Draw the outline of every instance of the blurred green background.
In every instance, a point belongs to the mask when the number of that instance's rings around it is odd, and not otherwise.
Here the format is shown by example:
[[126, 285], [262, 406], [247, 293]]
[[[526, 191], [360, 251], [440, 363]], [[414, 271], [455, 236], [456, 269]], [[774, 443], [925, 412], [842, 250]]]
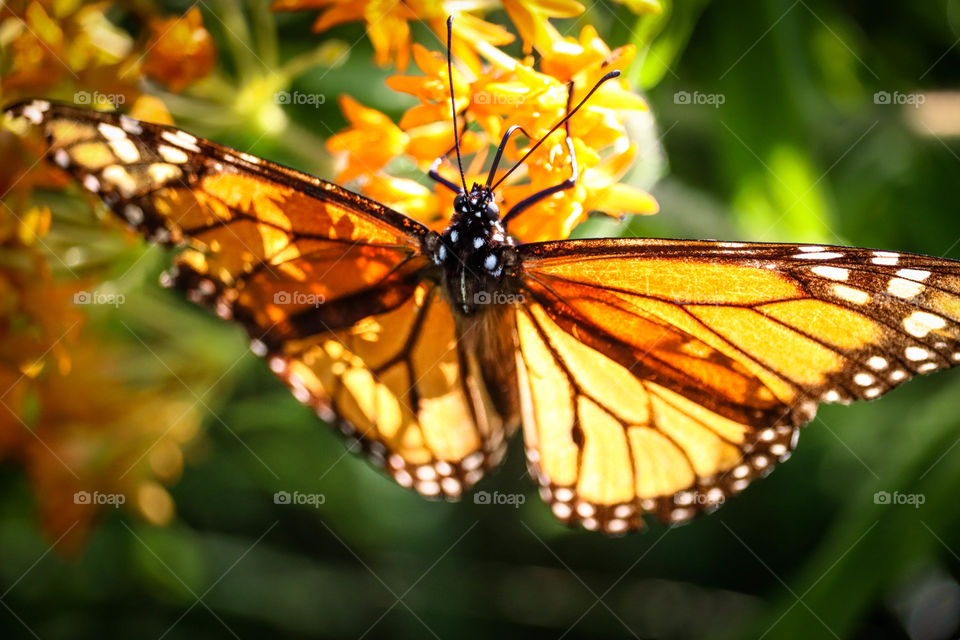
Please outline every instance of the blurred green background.
[[[73, 558], [52, 552], [36, 521], [30, 487], [19, 469], [0, 466], [0, 633], [3, 637], [130, 638], [491, 638], [956, 638], [960, 627], [960, 446], [960, 371], [919, 379], [875, 402], [821, 409], [789, 461], [713, 514], [676, 529], [654, 523], [644, 532], [615, 539], [559, 526], [537, 496], [517, 441], [505, 465], [482, 481], [479, 490], [526, 494], [522, 506], [432, 503], [395, 485], [347, 450], [338, 436], [298, 403], [247, 348], [241, 332], [155, 284], [170, 256], [141, 244], [121, 247], [110, 266], [128, 302], [118, 309], [97, 310], [96, 326], [130, 340], [130, 351], [147, 364], [151, 352], [122, 329], [127, 325], [149, 345], [198, 375], [207, 416], [200, 442], [190, 447], [182, 479], [171, 489], [178, 515], [170, 527], [151, 527], [128, 511], [106, 509], [85, 550]], [[960, 258], [960, 138], [960, 47], [960, 2], [755, 0], [733, 3], [682, 0], [659, 18], [639, 18], [619, 4], [596, 3], [582, 18], [556, 22], [562, 32], [573, 34], [592, 23], [611, 46], [633, 42], [641, 48], [630, 78], [650, 101], [657, 125], [635, 127], [647, 150], [632, 180], [651, 189], [663, 207], [660, 215], [619, 222], [592, 220], [578, 233], [836, 243]], [[186, 129], [329, 178], [333, 167], [320, 142], [345, 124], [333, 98], [344, 92], [397, 118], [411, 103], [382, 84], [391, 71], [374, 67], [361, 24], [349, 24], [318, 36], [310, 33], [311, 13], [277, 16], [281, 60], [334, 38], [357, 45], [341, 67], [312, 69], [297, 78], [292, 87], [329, 96], [324, 104], [288, 107], [295, 126], [313, 134], [294, 149], [252, 128], [218, 126], [215, 117], [177, 118]], [[274, 504], [275, 491], [322, 493], [326, 501], [317, 507]], [[875, 504], [877, 491], [923, 494], [922, 506]], [[206, 23], [225, 50], [217, 3], [200, 3]], [[924, 104], [892, 104], [916, 91]], [[169, 12], [183, 12], [190, 3], [168, 2]]]

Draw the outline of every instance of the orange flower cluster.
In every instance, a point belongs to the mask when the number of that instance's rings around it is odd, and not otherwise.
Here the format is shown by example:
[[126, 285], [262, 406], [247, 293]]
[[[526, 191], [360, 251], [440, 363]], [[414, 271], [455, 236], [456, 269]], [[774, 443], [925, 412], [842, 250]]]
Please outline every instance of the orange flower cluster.
[[4, 50], [0, 60], [0, 103], [7, 104], [19, 98], [45, 96], [87, 106], [128, 106], [141, 94], [140, 79], [144, 73], [174, 91], [180, 91], [189, 84], [209, 74], [216, 59], [212, 37], [203, 25], [199, 10], [193, 9], [182, 17], [154, 18], [149, 25], [152, 38], [139, 50], [130, 34], [114, 25], [105, 15], [111, 3], [66, 3], [53, 0], [20, 0], [0, 4], [0, 45]]
[[174, 92], [179, 92], [196, 81], [207, 76], [213, 70], [216, 60], [216, 51], [212, 36], [204, 27], [201, 14], [195, 5], [183, 17], [172, 17], [163, 19], [155, 18], [150, 23], [151, 38], [147, 45], [147, 53], [143, 71], [148, 76], [161, 82]]
[[[531, 138], [515, 135], [506, 149], [499, 176], [521, 157], [566, 114], [569, 81], [574, 82], [574, 102], [579, 101], [606, 73], [629, 66], [635, 51], [630, 45], [612, 51], [588, 25], [577, 39], [555, 36], [552, 45], [540, 54], [539, 70], [495, 50], [482, 74], [471, 77], [454, 67], [453, 86], [459, 123], [463, 129], [461, 151], [474, 156], [465, 166], [468, 182], [482, 182], [488, 153], [511, 125], [521, 125]], [[399, 123], [345, 96], [339, 102], [351, 126], [328, 140], [328, 149], [343, 158], [338, 181], [354, 181], [365, 194], [437, 227], [444, 226], [451, 211], [454, 194], [438, 185], [433, 190], [414, 180], [396, 175], [393, 159], [406, 156], [424, 170], [453, 145], [449, 83], [445, 56], [413, 44], [414, 59], [423, 76], [393, 76], [387, 80], [390, 88], [415, 96], [420, 102], [405, 112]], [[620, 217], [626, 213], [652, 214], [659, 208], [649, 193], [620, 182], [636, 158], [637, 148], [627, 134], [626, 121], [632, 113], [647, 110], [645, 102], [621, 79], [604, 83], [571, 121], [571, 135], [581, 176], [575, 187], [540, 202], [512, 222], [510, 232], [524, 241], [564, 238], [593, 210]], [[531, 194], [563, 182], [571, 173], [571, 161], [562, 129], [553, 133], [500, 188], [500, 210], [505, 211]], [[452, 182], [460, 182], [450, 163], [441, 170]]]
[[[452, 45], [454, 55], [476, 73], [481, 69], [480, 57], [489, 55], [492, 49], [513, 42], [514, 36], [502, 27], [476, 16], [501, 9], [506, 12], [517, 29], [527, 53], [534, 47], [542, 52], [549, 49], [560, 36], [549, 20], [553, 18], [573, 18], [583, 13], [584, 6], [575, 0], [476, 0], [466, 3], [455, 0], [322, 0], [273, 0], [272, 11], [287, 11], [322, 10], [312, 27], [317, 33], [346, 22], [363, 21], [375, 51], [375, 61], [382, 66], [393, 61], [399, 69], [407, 69], [411, 50], [411, 23], [423, 22], [444, 40], [446, 35], [445, 21], [450, 16], [455, 18], [457, 29]], [[618, 0], [636, 13], [658, 13], [662, 11], [659, 0]]]
[[[32, 483], [40, 517], [49, 537], [62, 540], [58, 548], [66, 552], [81, 545], [98, 513], [106, 506], [122, 506], [133, 509], [153, 524], [165, 524], [173, 518], [174, 503], [161, 484], [178, 480], [182, 467], [181, 446], [197, 433], [202, 413], [187, 403], [186, 392], [158, 362], [152, 375], [139, 366], [137, 374], [153, 379], [149, 390], [134, 387], [124, 366], [130, 355], [89, 327], [81, 302], [90, 296], [91, 278], [58, 277], [48, 262], [50, 210], [45, 207], [32, 207], [18, 219], [6, 205], [0, 207], [0, 388], [0, 460], [21, 464]], [[171, 386], [159, 394], [154, 389]]]
[[[44, 152], [41, 143], [0, 127], [0, 344], [0, 459], [21, 464], [32, 483], [41, 519], [50, 538], [63, 539], [57, 549], [77, 548], [104, 505], [96, 496], [111, 496], [106, 504], [122, 503], [157, 525], [171, 521], [174, 503], [161, 484], [177, 480], [182, 464], [181, 445], [196, 434], [202, 413], [170, 398], [170, 394], [148, 393], [131, 387], [129, 372], [123, 369], [123, 347], [92, 328], [76, 297], [93, 288], [92, 273], [72, 261], [69, 274], [62, 248], [75, 245], [70, 236], [51, 229], [51, 209], [35, 204], [34, 189], [60, 189], [70, 184], [64, 172], [36, 159]], [[66, 3], [49, 0], [4, 3], [0, 9], [0, 104], [23, 98], [45, 96], [87, 106], [124, 106], [136, 116], [155, 121], [170, 121], [162, 101], [141, 94], [140, 84], [143, 72], [175, 90], [211, 71], [211, 41], [195, 11], [182, 18], [155, 22], [146, 65], [140, 65], [146, 51], [136, 48], [133, 38], [106, 18], [110, 3]], [[156, 388], [167, 385], [170, 372], [163, 368], [153, 374]]]

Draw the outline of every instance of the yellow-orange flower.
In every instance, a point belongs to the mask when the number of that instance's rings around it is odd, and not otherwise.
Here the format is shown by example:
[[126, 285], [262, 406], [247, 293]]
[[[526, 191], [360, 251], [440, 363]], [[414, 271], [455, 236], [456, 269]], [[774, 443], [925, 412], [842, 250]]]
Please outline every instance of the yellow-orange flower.
[[[275, 0], [271, 7], [275, 11], [323, 10], [313, 25], [314, 31], [321, 32], [344, 22], [363, 21], [375, 52], [375, 61], [381, 66], [393, 61], [399, 69], [405, 69], [410, 59], [411, 41], [410, 23], [418, 21], [425, 23], [441, 38], [446, 39], [446, 18], [454, 16], [456, 23], [453, 40], [453, 52], [471, 68], [479, 70], [480, 60], [477, 54], [486, 46], [501, 46], [513, 42], [513, 36], [504, 28], [481, 19], [471, 12], [481, 13], [499, 8], [500, 3], [493, 0], [479, 0], [467, 4], [469, 9], [464, 9], [464, 4], [453, 0], [406, 0], [402, 2], [395, 0]], [[535, 0], [518, 0], [525, 4], [533, 4]]]
[[[422, 103], [407, 110], [400, 122], [400, 127], [406, 129], [445, 119], [449, 121], [451, 117], [450, 92], [446, 58], [437, 52], [432, 52], [418, 44], [413, 44], [414, 62], [425, 75], [417, 76], [393, 76], [387, 79], [387, 85], [394, 90], [410, 94], [418, 98]], [[469, 85], [458, 70], [453, 69], [453, 88], [458, 114], [469, 105]]]
[[133, 55], [133, 39], [110, 23], [105, 15], [106, 3], [76, 4], [33, 0], [28, 2], [4, 3], [0, 8], [0, 31], [3, 35], [2, 45], [7, 52], [0, 63], [0, 102], [7, 103], [19, 98], [46, 95], [83, 103], [109, 102], [123, 104], [138, 95], [136, 66], [137, 56]]
[[[159, 482], [175, 481], [179, 475], [180, 445], [197, 433], [201, 413], [184, 401], [170, 402], [170, 392], [185, 397], [187, 390], [166, 389], [162, 394], [132, 387], [120, 364], [123, 354], [88, 328], [87, 316], [77, 302], [88, 295], [92, 279], [56, 275], [46, 259], [50, 249], [45, 240], [50, 227], [50, 209], [32, 206], [17, 217], [5, 204], [0, 204], [0, 250], [5, 258], [0, 265], [0, 460], [21, 465], [30, 479], [44, 530], [51, 539], [63, 539], [58, 549], [65, 551], [77, 549], [103, 506], [84, 501], [83, 494], [111, 494], [155, 524], [165, 524], [173, 517], [173, 503]], [[173, 377], [159, 362], [155, 368], [157, 386], [165, 386], [164, 376]]]
[[[170, 402], [170, 388], [158, 393], [135, 389], [117, 363], [125, 359], [119, 341], [92, 328], [84, 308], [76, 304], [76, 294], [91, 290], [96, 279], [64, 251], [71, 246], [78, 255], [74, 234], [83, 218], [81, 205], [74, 210], [73, 224], [63, 228], [53, 223], [50, 209], [33, 201], [35, 188], [59, 189], [71, 183], [66, 174], [49, 163], [37, 161], [47, 147], [41, 140], [20, 137], [17, 122], [0, 121], [0, 269], [0, 459], [21, 466], [30, 479], [45, 532], [52, 539], [63, 538], [58, 550], [76, 549], [103, 507], [78, 501], [77, 491], [123, 494], [126, 505], [157, 525], [173, 518], [173, 502], [160, 483], [177, 480], [180, 445], [196, 432], [201, 413], [183, 402]], [[136, 48], [133, 38], [106, 19], [109, 2], [83, 3], [31, 0], [0, 5], [0, 39], [7, 54], [0, 61], [0, 103], [41, 95], [93, 107], [123, 105], [134, 117], [170, 123], [163, 101], [140, 94], [142, 50]], [[155, 380], [158, 389], [164, 387], [170, 372], [158, 364]], [[190, 72], [194, 77], [205, 68], [195, 58]], [[101, 224], [91, 211], [88, 221], [99, 230]], [[159, 42], [161, 52], [170, 45]]]
[[[403, 153], [410, 138], [384, 114], [373, 109], [365, 107], [349, 96], [343, 95], [339, 99], [341, 109], [351, 125], [347, 130], [328, 139], [327, 146], [332, 152], [345, 152], [346, 165], [339, 174], [338, 181], [348, 181], [362, 175], [374, 172], [384, 167], [393, 159]], [[356, 149], [362, 149], [363, 153], [349, 153]]]
[[558, 31], [549, 23], [549, 18], [567, 18], [574, 17], [582, 13], [584, 6], [574, 0], [503, 0], [504, 8], [520, 34], [529, 52], [530, 45], [542, 50], [559, 37]]
[[[592, 27], [585, 27], [577, 39], [555, 37], [544, 49], [539, 70], [525, 65], [497, 51], [490, 65], [472, 80], [455, 68], [453, 74], [454, 94], [462, 135], [461, 146], [469, 181], [483, 181], [490, 150], [510, 126], [519, 124], [530, 137], [516, 135], [507, 146], [497, 177], [505, 175], [567, 112], [569, 80], [574, 83], [573, 102], [581, 101], [601, 77], [615, 69], [622, 70], [631, 62], [634, 52], [632, 46], [611, 50]], [[452, 210], [450, 189], [437, 185], [432, 192], [419, 183], [391, 174], [391, 160], [403, 156], [413, 159], [421, 171], [450, 149], [453, 141], [449, 81], [445, 56], [414, 44], [413, 55], [422, 76], [392, 76], [386, 83], [392, 88], [417, 97], [420, 103], [406, 111], [397, 126], [383, 114], [364, 108], [351, 99], [341, 100], [351, 126], [328, 141], [328, 149], [341, 156], [344, 167], [337, 179], [354, 180], [364, 193], [434, 226], [442, 226]], [[602, 85], [569, 123], [580, 176], [575, 188], [557, 193], [526, 211], [511, 224], [510, 233], [525, 241], [565, 238], [593, 210], [616, 216], [632, 213], [648, 214], [657, 212], [657, 202], [645, 191], [621, 182], [638, 153], [627, 134], [626, 121], [630, 113], [646, 110], [646, 103], [618, 78]], [[499, 189], [501, 211], [506, 211], [529, 195], [565, 181], [571, 175], [571, 160], [563, 129], [554, 132]], [[450, 161], [441, 167], [441, 174], [456, 184], [460, 180]]]
[[213, 38], [203, 25], [202, 15], [197, 7], [193, 7], [184, 16], [152, 20], [150, 24], [151, 37], [147, 47], [148, 52], [143, 70], [145, 74], [162, 83], [173, 92], [179, 92], [194, 82], [208, 75], [213, 69], [216, 59], [216, 52]]

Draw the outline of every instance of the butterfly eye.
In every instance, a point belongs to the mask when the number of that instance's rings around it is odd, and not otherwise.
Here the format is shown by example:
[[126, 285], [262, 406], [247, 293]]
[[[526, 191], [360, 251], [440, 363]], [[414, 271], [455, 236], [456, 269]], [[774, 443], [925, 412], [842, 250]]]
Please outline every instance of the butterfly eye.
[[459, 212], [462, 212], [466, 210], [466, 197], [462, 194], [460, 194], [455, 197], [454, 202], [454, 209]]
[[484, 213], [487, 219], [492, 220], [498, 219], [499, 215], [499, 208], [497, 204], [491, 200], [486, 203], [484, 209]]

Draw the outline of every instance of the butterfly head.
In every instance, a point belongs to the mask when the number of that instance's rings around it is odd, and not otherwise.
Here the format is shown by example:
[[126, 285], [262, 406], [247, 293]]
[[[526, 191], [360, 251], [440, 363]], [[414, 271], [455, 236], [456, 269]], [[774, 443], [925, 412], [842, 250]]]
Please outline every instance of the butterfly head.
[[489, 223], [500, 222], [500, 212], [492, 190], [488, 187], [475, 183], [469, 193], [462, 191], [454, 198], [454, 219], [461, 217], [471, 217]]
[[512, 274], [516, 260], [513, 240], [505, 233], [493, 192], [490, 188], [475, 184], [469, 192], [461, 191], [454, 200], [454, 210], [450, 224], [442, 234], [432, 250], [433, 261], [443, 269], [447, 290], [454, 305], [467, 315], [477, 312], [483, 306], [500, 299], [499, 294], [505, 290], [505, 284]]

